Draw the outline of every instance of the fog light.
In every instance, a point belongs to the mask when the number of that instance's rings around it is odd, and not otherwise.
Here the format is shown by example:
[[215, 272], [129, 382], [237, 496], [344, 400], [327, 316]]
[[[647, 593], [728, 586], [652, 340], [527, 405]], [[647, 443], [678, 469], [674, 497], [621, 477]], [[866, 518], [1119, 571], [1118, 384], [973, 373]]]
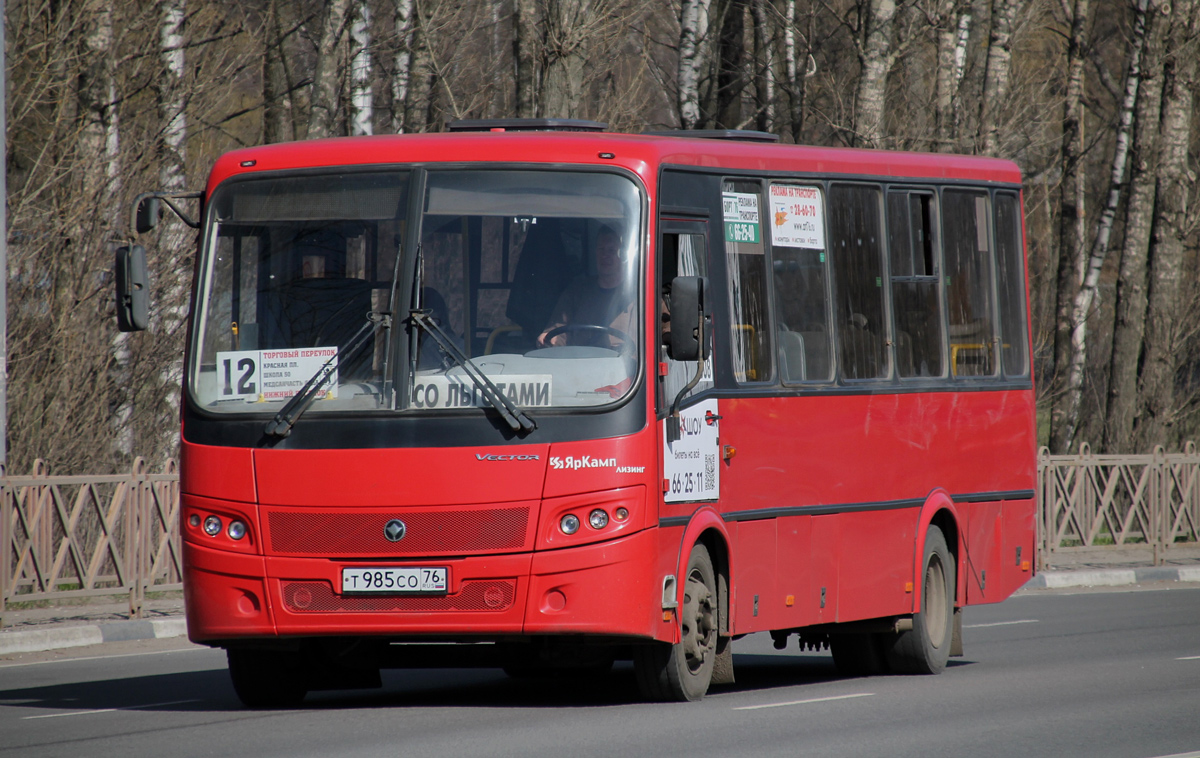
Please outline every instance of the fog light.
[[201, 519], [199, 514], [191, 514], [189, 518], [189, 522], [190, 526], [194, 528], [198, 528], [201, 524]]
[[589, 523], [592, 528], [597, 529], [602, 529], [609, 523], [609, 517], [607, 512], [602, 509], [596, 508], [589, 515]]
[[240, 521], [234, 521], [230, 523], [227, 532], [229, 537], [234, 540], [240, 540], [246, 535], [246, 525]]
[[560, 522], [560, 528], [562, 532], [568, 535], [574, 534], [579, 529], [580, 523], [579, 518], [572, 514], [568, 514], [563, 516]]
[[628, 517], [629, 513], [627, 509], [623, 507], [620, 507], [615, 510], [614, 516], [615, 520], [619, 522], [625, 521]]
[[222, 523], [220, 518], [216, 516], [208, 516], [204, 522], [204, 532], [210, 536], [216, 536], [222, 530]]

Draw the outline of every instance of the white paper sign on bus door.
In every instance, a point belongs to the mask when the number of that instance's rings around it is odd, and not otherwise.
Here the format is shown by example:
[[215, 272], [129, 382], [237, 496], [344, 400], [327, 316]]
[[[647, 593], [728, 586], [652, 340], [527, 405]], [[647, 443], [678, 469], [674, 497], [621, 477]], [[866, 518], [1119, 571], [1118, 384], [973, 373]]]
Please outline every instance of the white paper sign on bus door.
[[[680, 438], [674, 442], [666, 442], [664, 425], [664, 474], [668, 481], [668, 489], [664, 497], [665, 502], [717, 501], [719, 494], [719, 424], [718, 403], [716, 399], [708, 399], [680, 411]], [[669, 417], [665, 423], [672, 423]]]

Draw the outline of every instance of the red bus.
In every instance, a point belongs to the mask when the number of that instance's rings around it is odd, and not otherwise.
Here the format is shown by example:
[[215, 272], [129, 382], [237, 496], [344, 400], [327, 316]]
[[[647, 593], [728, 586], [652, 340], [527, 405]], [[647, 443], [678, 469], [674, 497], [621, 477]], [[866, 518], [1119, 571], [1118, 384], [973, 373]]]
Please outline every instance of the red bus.
[[[192, 641], [226, 649], [234, 687], [246, 706], [295, 705], [313, 690], [379, 686], [381, 667], [499, 666], [514, 675], [604, 671], [617, 660], [632, 661], [643, 697], [692, 701], [733, 678], [732, 640], [755, 631], [829, 650], [843, 673], [938, 673], [961, 648], [961, 608], [1003, 600], [1030, 578], [1034, 547], [1035, 431], [1019, 170], [999, 159], [781, 145], [759, 132], [612, 134], [591, 121], [458, 121], [448, 133], [321, 140], [239, 149], [218, 159], [200, 198], [199, 243], [182, 404], [181, 509], [188, 630]], [[144, 323], [142, 248], [119, 252], [119, 308], [124, 329]], [[182, 196], [153, 192], [139, 199], [136, 228], [152, 227], [160, 200], [179, 209]]]

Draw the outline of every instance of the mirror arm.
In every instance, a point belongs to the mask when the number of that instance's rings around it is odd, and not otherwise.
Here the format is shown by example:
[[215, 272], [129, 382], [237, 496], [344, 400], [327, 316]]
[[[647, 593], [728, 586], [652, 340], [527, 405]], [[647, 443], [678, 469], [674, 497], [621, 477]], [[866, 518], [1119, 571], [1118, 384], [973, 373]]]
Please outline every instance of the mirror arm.
[[137, 196], [132, 204], [129, 223], [130, 239], [136, 239], [138, 235], [137, 218], [138, 208], [143, 200], [153, 198], [161, 199], [185, 224], [194, 229], [198, 229], [200, 225], [199, 220], [194, 220], [171, 200], [198, 199], [203, 198], [203, 193], [198, 191], [189, 191], [187, 192], [154, 192], [142, 193]]

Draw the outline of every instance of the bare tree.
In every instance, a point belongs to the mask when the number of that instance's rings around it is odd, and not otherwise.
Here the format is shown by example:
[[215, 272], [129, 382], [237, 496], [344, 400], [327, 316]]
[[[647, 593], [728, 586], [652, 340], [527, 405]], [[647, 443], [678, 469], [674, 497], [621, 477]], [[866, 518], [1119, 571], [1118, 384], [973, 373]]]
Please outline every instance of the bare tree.
[[1137, 389], [1147, 314], [1147, 264], [1153, 223], [1159, 163], [1158, 144], [1161, 118], [1164, 48], [1169, 20], [1162, 2], [1151, 2], [1145, 15], [1146, 37], [1141, 92], [1139, 96], [1132, 149], [1132, 165], [1116, 291], [1115, 316], [1103, 441], [1103, 448], [1109, 452], [1133, 452], [1134, 416], [1138, 409]]
[[870, 147], [882, 147], [886, 137], [884, 119], [889, 73], [895, 60], [894, 45], [894, 24], [897, 8], [895, 0], [866, 0], [866, 10], [861, 27], [861, 38], [857, 40], [859, 61], [861, 69], [856, 90], [853, 122], [855, 144]]
[[321, 15], [320, 34], [316, 56], [316, 64], [314, 69], [307, 137], [311, 139], [332, 136], [334, 132], [335, 117], [337, 109], [337, 92], [339, 79], [337, 75], [337, 51], [343, 36], [349, 15], [350, 0], [325, 0]]
[[371, 52], [370, 11], [369, 3], [365, 0], [356, 0], [353, 10], [353, 17], [350, 29], [350, 37], [352, 45], [350, 67], [351, 93], [350, 102], [351, 106], [350, 133], [356, 136], [373, 134], [374, 95], [371, 83], [372, 56]]
[[393, 22], [396, 41], [396, 47], [393, 61], [394, 67], [392, 75], [392, 129], [396, 134], [407, 132], [407, 125], [405, 121], [406, 106], [410, 84], [415, 21], [414, 10], [414, 0], [393, 0]]
[[1172, 3], [1172, 27], [1169, 34], [1163, 85], [1157, 200], [1150, 258], [1149, 301], [1144, 354], [1139, 392], [1141, 408], [1136, 420], [1135, 436], [1143, 447], [1167, 442], [1176, 420], [1176, 370], [1181, 360], [1182, 331], [1181, 292], [1185, 244], [1191, 230], [1187, 207], [1194, 175], [1189, 168], [1188, 150], [1191, 141], [1194, 95], [1197, 79], [1197, 44], [1200, 33], [1200, 2], [1196, 0], [1178, 0]]
[[1085, 371], [1087, 363], [1088, 329], [1102, 266], [1108, 255], [1110, 240], [1124, 179], [1134, 114], [1137, 104], [1142, 72], [1141, 62], [1146, 36], [1146, 22], [1149, 0], [1138, 0], [1136, 8], [1124, 97], [1121, 106], [1107, 199], [1103, 208], [1096, 236], [1092, 246], [1084, 279], [1075, 298], [1072, 314], [1071, 355], [1065, 389], [1061, 403], [1063, 409], [1061, 441], [1064, 449], [1069, 449], [1078, 432]]

